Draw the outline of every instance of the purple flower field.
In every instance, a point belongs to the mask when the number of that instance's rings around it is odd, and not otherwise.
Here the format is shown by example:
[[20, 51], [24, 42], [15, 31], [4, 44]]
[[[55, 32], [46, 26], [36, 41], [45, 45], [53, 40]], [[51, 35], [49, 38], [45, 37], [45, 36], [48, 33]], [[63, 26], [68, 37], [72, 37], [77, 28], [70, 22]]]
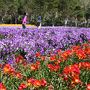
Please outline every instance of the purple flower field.
[[41, 52], [42, 55], [49, 53], [52, 51], [55, 53], [56, 50], [60, 49], [64, 50], [68, 48], [70, 48], [70, 46], [78, 44], [85, 42], [90, 39], [90, 28], [83, 28], [67, 27], [43, 27], [40, 29], [39, 29], [35, 27], [28, 27], [27, 29], [23, 30], [22, 28], [16, 27], [17, 28], [13, 27], [0, 27], [0, 62], [5, 59], [7, 62], [12, 63], [13, 63], [12, 59], [14, 59], [14, 53], [15, 53], [21, 50], [24, 54], [24, 56], [27, 60], [29, 62], [35, 61], [35, 54], [37, 51]]

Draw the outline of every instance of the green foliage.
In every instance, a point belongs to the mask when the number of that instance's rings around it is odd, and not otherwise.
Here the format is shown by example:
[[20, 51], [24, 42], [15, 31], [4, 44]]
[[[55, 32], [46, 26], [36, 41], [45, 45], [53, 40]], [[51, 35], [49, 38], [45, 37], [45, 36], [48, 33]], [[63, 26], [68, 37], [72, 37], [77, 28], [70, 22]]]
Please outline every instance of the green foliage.
[[[39, 15], [42, 16], [42, 21], [43, 25], [53, 25], [53, 24], [57, 25], [61, 25], [65, 24], [61, 22], [64, 22], [65, 18], [67, 18], [67, 17], [72, 20], [73, 17], [74, 19], [77, 18], [80, 20], [82, 19], [80, 18], [86, 17], [86, 19], [88, 19], [90, 15], [89, 16], [90, 12], [89, 14], [90, 9], [89, 11], [90, 5], [90, 1], [88, 0], [86, 2], [83, 0], [7, 0], [9, 1], [5, 0], [0, 0], [0, 16], [3, 18], [10, 17], [11, 16], [10, 20], [12, 21], [10, 22], [9, 22], [8, 18], [6, 19], [4, 19], [4, 23], [16, 23], [18, 23], [14, 21], [16, 17], [19, 17], [19, 15], [23, 15], [24, 12], [27, 12], [28, 14], [28, 18], [30, 22], [30, 23], [34, 24], [32, 23], [36, 24], [37, 20], [37, 19]], [[14, 20], [11, 19], [15, 18], [14, 19]], [[60, 19], [61, 17], [63, 19]], [[33, 20], [32, 18], [33, 15]], [[59, 18], [60, 20], [58, 21]], [[19, 23], [21, 23], [20, 21]]]

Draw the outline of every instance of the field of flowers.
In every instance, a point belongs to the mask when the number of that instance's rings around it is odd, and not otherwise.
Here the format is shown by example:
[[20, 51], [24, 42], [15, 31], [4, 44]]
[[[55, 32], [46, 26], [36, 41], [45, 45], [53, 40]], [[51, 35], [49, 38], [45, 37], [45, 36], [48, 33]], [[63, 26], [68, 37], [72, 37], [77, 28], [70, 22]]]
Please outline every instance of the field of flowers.
[[85, 28], [65, 27], [42, 27], [41, 29], [35, 28], [37, 27], [32, 28], [28, 28], [24, 30], [21, 29], [23, 28], [16, 28], [10, 27], [4, 28], [6, 27], [1, 27], [0, 30], [0, 90], [90, 90], [90, 28]]

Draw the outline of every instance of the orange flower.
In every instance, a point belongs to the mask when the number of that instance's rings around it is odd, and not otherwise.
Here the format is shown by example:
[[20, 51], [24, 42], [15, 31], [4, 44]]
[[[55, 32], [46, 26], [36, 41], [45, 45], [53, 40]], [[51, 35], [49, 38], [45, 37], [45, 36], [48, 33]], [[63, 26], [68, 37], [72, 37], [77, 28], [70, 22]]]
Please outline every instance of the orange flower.
[[0, 90], [6, 90], [6, 88], [3, 83], [0, 83]]
[[46, 80], [44, 79], [39, 80], [32, 78], [31, 78], [27, 80], [27, 86], [32, 86], [37, 87], [46, 86], [47, 84]]
[[73, 46], [72, 48], [72, 52], [75, 52], [81, 48], [80, 46]]
[[85, 51], [81, 49], [76, 51], [76, 55], [77, 55], [79, 59], [85, 59], [87, 57]]
[[10, 64], [5, 64], [5, 66], [3, 68], [4, 73], [13, 74], [14, 74], [15, 71], [14, 70], [11, 66]]
[[33, 83], [34, 87], [40, 87], [41, 85], [41, 84], [40, 80], [35, 80]]
[[33, 63], [30, 67], [32, 71], [35, 70], [36, 70], [36, 65], [34, 64]]
[[81, 80], [79, 79], [79, 75], [76, 75], [73, 77], [72, 84], [76, 84], [81, 83]]
[[39, 69], [40, 65], [39, 61], [38, 63], [37, 61], [36, 64], [31, 64], [31, 66], [30, 67], [32, 71], [37, 70]]
[[75, 83], [80, 83], [81, 82], [80, 79], [76, 78], [75, 77], [75, 81], [74, 79]]
[[60, 60], [58, 60], [54, 63], [57, 65], [61, 63], [63, 61], [59, 59]]
[[44, 61], [45, 60], [45, 56], [41, 56], [41, 60]]
[[61, 55], [61, 56], [63, 60], [67, 60], [67, 59], [71, 54], [72, 56], [72, 50], [68, 50], [64, 51]]
[[88, 62], [82, 62], [80, 63], [79, 64], [80, 68], [83, 68], [90, 69], [90, 63]]
[[3, 69], [4, 73], [6, 73], [10, 72], [11, 68], [10, 64], [6, 64]]
[[90, 47], [85, 49], [85, 53], [88, 55], [90, 55]]
[[90, 90], [90, 84], [87, 84], [87, 86], [86, 90]]

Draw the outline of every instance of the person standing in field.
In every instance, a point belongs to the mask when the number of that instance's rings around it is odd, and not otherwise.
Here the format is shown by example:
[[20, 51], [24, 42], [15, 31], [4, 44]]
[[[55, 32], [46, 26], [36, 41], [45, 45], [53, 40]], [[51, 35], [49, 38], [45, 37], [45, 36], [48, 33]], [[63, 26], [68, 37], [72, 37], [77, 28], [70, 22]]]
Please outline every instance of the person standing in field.
[[38, 26], [37, 24], [39, 30], [41, 27], [41, 16], [38, 16], [38, 22], [37, 20], [38, 24]]
[[27, 12], [26, 14], [25, 12], [24, 17], [22, 20], [22, 28], [25, 29], [26, 28], [27, 18]]

